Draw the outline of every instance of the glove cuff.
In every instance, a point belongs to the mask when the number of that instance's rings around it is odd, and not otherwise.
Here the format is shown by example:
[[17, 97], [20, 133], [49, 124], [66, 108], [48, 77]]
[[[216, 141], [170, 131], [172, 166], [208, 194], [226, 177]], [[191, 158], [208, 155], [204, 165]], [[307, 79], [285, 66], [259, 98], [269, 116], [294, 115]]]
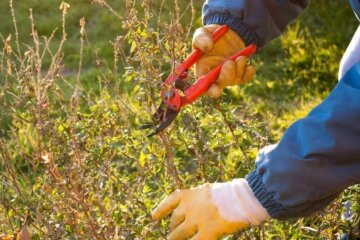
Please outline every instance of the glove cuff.
[[232, 181], [224, 183], [216, 183], [212, 185], [211, 193], [212, 199], [219, 212], [220, 216], [225, 220], [231, 222], [241, 222], [253, 225], [258, 225], [270, 218], [270, 216], [265, 209], [260, 203], [255, 196], [250, 187], [245, 179], [236, 179]]

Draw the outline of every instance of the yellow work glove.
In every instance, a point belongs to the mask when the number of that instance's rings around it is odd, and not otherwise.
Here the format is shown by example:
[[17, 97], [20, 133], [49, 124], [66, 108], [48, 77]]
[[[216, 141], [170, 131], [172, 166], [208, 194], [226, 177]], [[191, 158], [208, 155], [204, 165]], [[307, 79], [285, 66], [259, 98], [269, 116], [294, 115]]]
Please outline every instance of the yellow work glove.
[[180, 240], [184, 239], [199, 240], [215, 240], [226, 235], [232, 234], [245, 228], [250, 224], [257, 225], [269, 217], [265, 209], [258, 203], [245, 179], [238, 179], [231, 182], [226, 183], [206, 184], [192, 189], [175, 191], [161, 202], [152, 213], [152, 218], [157, 221], [163, 218], [172, 212], [170, 223], [170, 228], [171, 232], [167, 239], [171, 240]]
[[[195, 72], [197, 78], [205, 75], [216, 66], [224, 62], [224, 60], [236, 53], [245, 48], [245, 43], [235, 32], [230, 29], [215, 43], [213, 42], [212, 37], [213, 32], [221, 26], [219, 25], [213, 24], [197, 29], [195, 32], [193, 38], [193, 47], [198, 48], [204, 52], [204, 55], [200, 58], [196, 64], [196, 68]], [[256, 70], [254, 66], [247, 66], [247, 57], [240, 57], [233, 61], [227, 61], [223, 66], [218, 79], [207, 91], [207, 95], [214, 98], [221, 96], [224, 88], [248, 82], [252, 80], [255, 74]]]

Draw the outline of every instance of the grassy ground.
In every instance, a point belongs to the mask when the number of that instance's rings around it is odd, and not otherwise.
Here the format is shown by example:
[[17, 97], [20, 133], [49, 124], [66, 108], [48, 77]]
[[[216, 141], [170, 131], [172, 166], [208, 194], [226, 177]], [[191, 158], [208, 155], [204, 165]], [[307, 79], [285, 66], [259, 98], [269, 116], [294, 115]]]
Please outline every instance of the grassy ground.
[[[259, 70], [255, 80], [248, 85], [226, 90], [225, 95], [216, 101], [205, 98], [183, 111], [171, 130], [158, 138], [148, 139], [136, 128], [150, 117], [158, 98], [159, 87], [162, 80], [168, 73], [173, 60], [180, 61], [190, 50], [191, 35], [195, 28], [201, 26], [201, 1], [125, 1], [112, 0], [99, 5], [99, 1], [68, 1], [70, 7], [65, 15], [59, 8], [61, 1], [34, 0], [14, 2], [21, 54], [17, 53], [16, 36], [8, 1], [0, 1], [1, 58], [1, 119], [2, 127], [0, 145], [2, 154], [0, 158], [1, 197], [0, 202], [0, 232], [11, 235], [26, 223], [35, 239], [159, 239], [166, 235], [166, 221], [156, 225], [149, 218], [150, 209], [167, 193], [178, 187], [189, 187], [208, 181], [221, 181], [244, 176], [253, 169], [253, 161], [260, 147], [278, 141], [285, 130], [292, 122], [304, 116], [330, 92], [337, 82], [338, 63], [358, 24], [346, 3], [338, 1], [312, 1], [306, 13], [290, 26], [282, 37], [275, 40], [252, 60]], [[355, 220], [347, 221], [341, 218], [346, 200], [352, 202], [355, 207], [359, 201], [358, 186], [349, 190], [327, 209], [314, 217], [286, 222], [272, 221], [258, 228], [254, 228], [229, 239], [337, 239], [343, 231], [351, 231], [355, 225]], [[85, 31], [80, 32], [79, 21], [83, 16], [86, 20]], [[29, 17], [31, 7], [36, 27], [33, 31]], [[49, 37], [57, 29], [48, 45], [42, 36]], [[38, 46], [33, 37], [37, 33], [40, 37]], [[64, 30], [67, 40], [62, 42]], [[63, 29], [63, 15], [66, 21]]]

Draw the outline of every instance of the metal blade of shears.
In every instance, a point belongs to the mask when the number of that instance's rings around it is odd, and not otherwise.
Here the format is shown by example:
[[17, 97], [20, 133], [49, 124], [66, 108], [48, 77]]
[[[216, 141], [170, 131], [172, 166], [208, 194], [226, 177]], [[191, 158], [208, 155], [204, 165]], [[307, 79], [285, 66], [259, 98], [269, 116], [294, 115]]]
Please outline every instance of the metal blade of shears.
[[161, 132], [173, 122], [177, 116], [179, 112], [180, 111], [175, 111], [171, 109], [166, 107], [166, 104], [162, 102], [156, 112], [153, 116], [153, 122], [151, 123], [147, 123], [143, 125], [139, 128], [141, 130], [155, 128], [152, 133], [151, 133], [146, 136], [150, 137], [155, 135]]

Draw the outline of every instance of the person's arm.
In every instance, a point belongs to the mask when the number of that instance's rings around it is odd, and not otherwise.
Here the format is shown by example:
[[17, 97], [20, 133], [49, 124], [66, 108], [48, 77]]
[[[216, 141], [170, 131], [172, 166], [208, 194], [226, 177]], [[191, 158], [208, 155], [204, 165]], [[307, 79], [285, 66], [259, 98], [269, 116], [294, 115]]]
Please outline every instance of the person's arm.
[[355, 63], [360, 62], [360, 26], [359, 26], [352, 39], [348, 47], [341, 60], [338, 75], [339, 79], [341, 79], [345, 74]]
[[265, 45], [270, 41], [281, 34], [289, 23], [301, 14], [308, 5], [309, 0], [236, 0], [207, 0], [204, 5], [203, 10], [203, 21], [204, 25], [215, 24], [225, 24], [235, 31], [244, 40], [247, 45], [253, 43], [261, 47]]
[[[308, 4], [308, 0], [285, 0], [281, 1], [273, 0], [207, 0], [203, 7], [203, 19], [204, 27], [200, 28], [195, 32], [193, 40], [193, 47], [201, 49], [205, 53], [196, 64], [196, 76], [200, 77], [206, 74], [210, 70], [221, 63], [227, 58], [244, 48], [246, 45], [253, 44], [257, 45], [258, 49], [265, 46], [268, 42], [282, 33], [289, 22], [293, 20], [302, 13]], [[222, 69], [219, 78], [207, 91], [208, 95], [215, 98], [219, 97], [227, 86], [232, 86], [249, 82], [255, 76], [255, 68], [252, 66], [247, 66], [245, 57], [241, 57], [233, 61], [228, 61]], [[220, 25], [228, 25], [231, 29], [216, 44], [212, 40], [212, 34]]]
[[296, 217], [304, 217], [326, 207], [334, 198], [346, 188], [360, 182], [360, 61], [350, 69], [329, 96], [305, 118], [298, 121], [289, 128], [278, 145], [266, 148], [259, 153], [255, 171], [249, 174], [246, 180], [242, 179], [236, 179], [230, 182], [209, 184], [187, 190], [179, 190], [173, 193], [159, 204], [152, 213], [153, 220], [159, 220], [172, 212], [170, 224], [171, 232], [168, 239], [173, 240], [178, 240], [190, 238], [194, 240], [208, 239], [213, 240], [240, 230], [250, 225], [257, 225], [271, 218], [284, 220]]
[[256, 164], [256, 169], [246, 178], [256, 197], [265, 208], [271, 217], [282, 220], [297, 217], [306, 216], [324, 208], [340, 193], [347, 187], [360, 183], [360, 62], [357, 62], [344, 76], [328, 97], [306, 117], [296, 122], [287, 130], [279, 143], [272, 148], [268, 148], [259, 153]]

